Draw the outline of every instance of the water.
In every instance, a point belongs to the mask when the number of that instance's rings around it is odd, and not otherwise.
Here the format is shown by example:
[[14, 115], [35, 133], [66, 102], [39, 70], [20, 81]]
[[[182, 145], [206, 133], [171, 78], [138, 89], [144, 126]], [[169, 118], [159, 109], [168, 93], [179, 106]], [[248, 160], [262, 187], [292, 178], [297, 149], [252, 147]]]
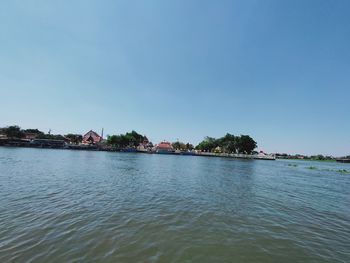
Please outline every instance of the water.
[[[350, 170], [350, 165], [344, 164], [298, 161], [264, 161], [240, 160], [202, 157], [78, 151], [14, 148], [0, 148], [0, 262], [305, 262], [350, 262], [350, 174], [340, 173], [334, 170], [343, 169]], [[307, 169], [314, 165], [318, 170]], [[297, 163], [297, 167], [287, 165]]]

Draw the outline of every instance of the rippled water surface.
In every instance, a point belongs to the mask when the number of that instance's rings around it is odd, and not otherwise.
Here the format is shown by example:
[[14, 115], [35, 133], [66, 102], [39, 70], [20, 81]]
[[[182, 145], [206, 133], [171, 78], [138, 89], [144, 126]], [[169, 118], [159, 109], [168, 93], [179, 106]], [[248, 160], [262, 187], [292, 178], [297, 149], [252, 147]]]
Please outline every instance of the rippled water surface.
[[[305, 262], [350, 262], [350, 174], [340, 173], [339, 169], [350, 169], [350, 165], [344, 164], [298, 161], [250, 161], [204, 157], [56, 150], [9, 148], [0, 148], [0, 262]], [[287, 164], [297, 164], [296, 168]], [[313, 165], [317, 169], [307, 169]]]

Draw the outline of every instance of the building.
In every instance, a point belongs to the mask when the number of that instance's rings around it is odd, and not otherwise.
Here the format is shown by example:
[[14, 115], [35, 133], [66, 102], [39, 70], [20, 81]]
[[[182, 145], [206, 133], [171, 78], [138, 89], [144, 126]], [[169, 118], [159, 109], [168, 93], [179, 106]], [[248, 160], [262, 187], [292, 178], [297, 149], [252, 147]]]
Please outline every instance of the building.
[[137, 147], [138, 148], [136, 148], [138, 152], [151, 152], [153, 147], [153, 145], [148, 139], [146, 136], [143, 136], [143, 140], [142, 141]]
[[85, 144], [95, 144], [101, 142], [103, 140], [102, 136], [101, 136], [95, 132], [91, 130], [90, 131], [86, 133], [83, 137], [82, 143]]
[[29, 132], [25, 132], [25, 139], [31, 140], [35, 139], [40, 135], [39, 133]]
[[7, 138], [7, 136], [4, 128], [0, 128], [0, 138]]
[[163, 141], [157, 145], [156, 145], [155, 149], [156, 147], [156, 152], [159, 153], [171, 153], [175, 152], [170, 142], [164, 141]]
[[142, 144], [145, 146], [149, 144], [149, 141], [147, 137], [145, 136], [143, 136], [143, 140]]
[[214, 153], [222, 153], [222, 150], [220, 146], [218, 146], [214, 149]]

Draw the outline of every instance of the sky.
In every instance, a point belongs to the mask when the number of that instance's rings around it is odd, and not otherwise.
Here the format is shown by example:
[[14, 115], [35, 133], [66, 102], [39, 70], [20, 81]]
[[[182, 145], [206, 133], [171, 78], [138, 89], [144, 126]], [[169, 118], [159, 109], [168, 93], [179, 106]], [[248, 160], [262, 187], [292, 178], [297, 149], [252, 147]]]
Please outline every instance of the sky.
[[209, 1], [205, 0], [93, 1], [29, 1], [3, 0], [0, 5], [0, 127], [16, 124], [24, 128], [38, 128], [46, 132], [51, 128], [52, 134], [84, 133], [91, 129], [100, 132], [103, 127], [106, 134], [118, 134], [133, 130], [146, 135], [154, 142], [165, 140], [198, 143], [206, 136], [221, 137], [228, 132], [235, 135], [248, 134], [257, 141], [260, 151], [305, 154], [328, 154], [338, 156], [350, 154], [350, 15], [350, 0], [295, 0], [285, 1], [273, 0]]

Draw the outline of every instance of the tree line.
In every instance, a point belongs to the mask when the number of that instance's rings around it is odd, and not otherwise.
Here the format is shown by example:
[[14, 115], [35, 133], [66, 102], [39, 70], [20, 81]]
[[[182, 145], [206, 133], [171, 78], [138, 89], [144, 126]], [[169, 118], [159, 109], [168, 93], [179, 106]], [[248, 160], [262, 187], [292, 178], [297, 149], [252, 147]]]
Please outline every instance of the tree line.
[[218, 148], [220, 152], [227, 153], [240, 153], [251, 154], [257, 146], [257, 142], [248, 135], [244, 135], [236, 136], [232, 134], [227, 133], [226, 135], [222, 137], [217, 139], [212, 137], [207, 137], [195, 147], [197, 148], [195, 149], [207, 152], [215, 152]]
[[[229, 153], [244, 153], [251, 154], [258, 144], [248, 135], [243, 135], [237, 136], [227, 133], [226, 135], [220, 138], [207, 137], [195, 147], [191, 144], [177, 141], [172, 143], [172, 147], [177, 150], [186, 151], [198, 150], [208, 152], [214, 152], [218, 150], [218, 146], [220, 152]], [[69, 140], [71, 143], [78, 144], [82, 142], [83, 136], [79, 134], [74, 134], [70, 133], [65, 135], [56, 135], [48, 133], [45, 133], [37, 129], [22, 129], [18, 126], [14, 125], [3, 128], [0, 128], [0, 133], [5, 134], [9, 138], [24, 138], [28, 133], [35, 134], [37, 139], [42, 139]], [[133, 130], [124, 134], [114, 135], [108, 136], [106, 143], [111, 146], [120, 149], [131, 147], [136, 147], [148, 137], [146, 137]], [[152, 142], [147, 145], [152, 148]]]
[[82, 142], [83, 136], [79, 134], [74, 134], [70, 133], [65, 135], [45, 133], [37, 129], [22, 129], [18, 126], [16, 125], [12, 125], [14, 126], [3, 127], [5, 128], [0, 128], [0, 133], [5, 134], [7, 138], [16, 139], [18, 139], [25, 138], [26, 134], [36, 134], [35, 138], [38, 139], [42, 139], [61, 140], [65, 140], [69, 139], [72, 143], [78, 144]]
[[118, 135], [112, 135], [107, 137], [107, 144], [108, 144], [120, 149], [128, 147], [136, 147], [146, 139], [146, 137], [140, 134], [133, 130], [133, 131]]
[[187, 151], [191, 151], [195, 148], [192, 144], [188, 143], [185, 144], [185, 143], [177, 141], [177, 142], [172, 143], [172, 147], [176, 150]]

